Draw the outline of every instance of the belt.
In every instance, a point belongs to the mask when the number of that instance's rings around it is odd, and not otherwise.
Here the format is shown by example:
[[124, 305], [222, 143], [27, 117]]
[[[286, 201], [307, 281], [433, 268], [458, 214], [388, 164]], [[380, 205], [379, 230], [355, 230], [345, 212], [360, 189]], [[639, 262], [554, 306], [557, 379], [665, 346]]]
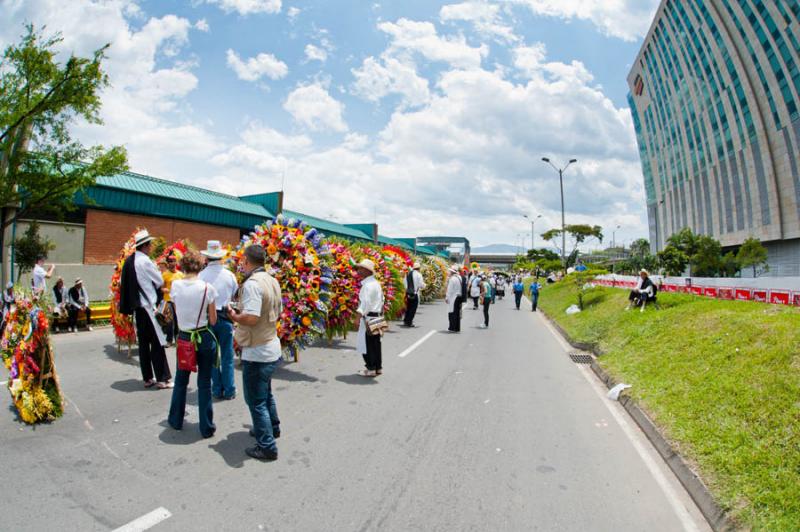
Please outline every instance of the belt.
[[369, 317], [379, 317], [383, 314], [375, 312], [374, 312], [368, 312], [367, 315]]

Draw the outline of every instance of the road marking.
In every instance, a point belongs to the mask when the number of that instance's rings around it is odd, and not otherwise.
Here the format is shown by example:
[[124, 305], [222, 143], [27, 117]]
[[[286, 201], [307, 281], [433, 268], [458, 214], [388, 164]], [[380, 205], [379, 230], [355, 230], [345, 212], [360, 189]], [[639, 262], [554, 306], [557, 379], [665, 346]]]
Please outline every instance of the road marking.
[[488, 404], [490, 401], [490, 399], [488, 399], [484, 401], [484, 404]]
[[[627, 414], [618, 403], [612, 402], [600, 388], [601, 386], [594, 373], [587, 365], [575, 365], [618, 424], [630, 442], [661, 489], [674, 511], [683, 526], [684, 530], [693, 532], [699, 530], [694, 518], [687, 509], [673, 486], [665, 476], [662, 468], [658, 465], [641, 441], [646, 437], [637, 433], [638, 427], [633, 428], [626, 418]], [[566, 352], [569, 352], [572, 348], [545, 318], [540, 313], [538, 317]]]
[[0, 386], [3, 386], [7, 384], [9, 382], [7, 381], [2, 381], [4, 382], [0, 382]]
[[397, 356], [403, 358], [408, 355], [421, 345], [428, 339], [437, 333], [439, 331], [432, 330]]
[[114, 530], [113, 532], [141, 532], [149, 529], [172, 516], [172, 514], [162, 506], [150, 512]]

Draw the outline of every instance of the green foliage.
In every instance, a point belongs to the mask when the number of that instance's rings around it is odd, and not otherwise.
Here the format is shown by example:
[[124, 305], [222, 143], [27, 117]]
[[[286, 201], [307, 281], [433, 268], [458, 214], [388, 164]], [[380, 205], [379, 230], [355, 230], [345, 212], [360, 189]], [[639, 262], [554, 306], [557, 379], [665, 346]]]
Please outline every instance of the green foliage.
[[[58, 34], [48, 38], [29, 25], [19, 44], [7, 47], [0, 63], [0, 205], [19, 205], [15, 218], [23, 217], [30, 212], [45, 213], [60, 216], [73, 209], [75, 194], [93, 184], [98, 176], [114, 174], [127, 169], [127, 156], [123, 147], [105, 149], [101, 146], [85, 147], [70, 135], [69, 126], [78, 119], [95, 124], [100, 124], [99, 111], [101, 106], [100, 93], [108, 84], [108, 79], [101, 67], [108, 45], [99, 49], [89, 58], [71, 56], [64, 65], [57, 63], [55, 47], [64, 39]], [[14, 220], [2, 220], [3, 228]]]
[[556, 253], [549, 249], [545, 248], [541, 248], [539, 249], [534, 249], [528, 250], [527, 255], [527, 259], [532, 262], [535, 262], [541, 260], [560, 260], [560, 256]]
[[15, 262], [19, 269], [20, 274], [31, 271], [39, 257], [47, 257], [48, 253], [56, 247], [49, 239], [41, 237], [39, 233], [39, 225], [37, 221], [32, 221], [23, 235], [19, 237], [14, 241], [15, 253]]
[[602, 270], [595, 270], [587, 269], [586, 271], [580, 272], [574, 272], [570, 274], [565, 278], [564, 282], [572, 285], [575, 294], [577, 298], [578, 307], [583, 311], [586, 297], [599, 288], [591, 283], [598, 276], [609, 272]]
[[551, 229], [541, 235], [546, 241], [550, 241], [553, 245], [567, 256], [571, 257], [575, 255], [579, 245], [592, 238], [596, 238], [601, 243], [603, 239], [602, 227], [596, 225], [592, 226], [584, 224], [577, 224], [573, 225], [566, 225], [565, 230], [573, 249], [569, 253], [565, 250], [561, 249], [561, 240], [562, 232], [561, 228]]
[[720, 272], [721, 276], [726, 277], [735, 277], [739, 272], [741, 268], [737, 259], [736, 255], [732, 252], [727, 252], [721, 259]]
[[678, 276], [683, 274], [689, 262], [689, 258], [686, 253], [671, 245], [669, 245], [657, 254], [659, 264], [664, 271], [669, 276]]
[[695, 237], [694, 244], [695, 252], [690, 257], [691, 274], [694, 276], [707, 277], [713, 277], [720, 274], [722, 263], [721, 243], [711, 236], [703, 235]]
[[164, 237], [158, 237], [154, 238], [152, 242], [151, 247], [150, 257], [154, 260], [161, 256], [161, 255], [167, 247], [167, 243]]
[[767, 272], [769, 269], [766, 262], [768, 257], [766, 248], [762, 245], [758, 239], [751, 237], [746, 239], [738, 251], [736, 258], [740, 269], [748, 268], [752, 268], [753, 276], [756, 277], [761, 273]]
[[633, 257], [639, 258], [643, 258], [651, 255], [650, 248], [650, 244], [648, 240], [643, 238], [640, 238], [631, 243], [630, 248], [632, 258]]

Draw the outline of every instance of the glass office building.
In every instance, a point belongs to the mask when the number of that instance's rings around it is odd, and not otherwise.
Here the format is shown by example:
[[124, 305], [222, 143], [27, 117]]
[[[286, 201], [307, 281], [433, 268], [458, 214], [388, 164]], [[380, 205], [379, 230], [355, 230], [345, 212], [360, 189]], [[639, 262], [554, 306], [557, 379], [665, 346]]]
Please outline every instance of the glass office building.
[[668, 237], [685, 226], [718, 239], [726, 248], [738, 245], [751, 235], [761, 240], [769, 251], [770, 275], [800, 275], [800, 0], [662, 0], [649, 32], [628, 76], [629, 101], [638, 142], [645, 185], [651, 245], [654, 250], [662, 250]]

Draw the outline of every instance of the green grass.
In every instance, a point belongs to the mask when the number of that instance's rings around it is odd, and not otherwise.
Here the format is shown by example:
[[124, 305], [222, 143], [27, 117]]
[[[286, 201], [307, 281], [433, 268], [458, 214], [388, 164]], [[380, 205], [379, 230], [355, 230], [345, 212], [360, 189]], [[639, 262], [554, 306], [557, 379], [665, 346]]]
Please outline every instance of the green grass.
[[576, 341], [592, 343], [603, 353], [598, 362], [618, 381], [633, 385], [629, 392], [660, 427], [683, 456], [695, 467], [718, 501], [740, 526], [760, 530], [800, 530], [800, 310], [755, 303], [711, 300], [683, 294], [659, 294], [661, 309], [623, 311], [628, 297], [625, 290], [600, 287], [587, 296], [585, 311], [568, 317], [564, 309], [577, 302], [574, 288], [566, 283], [544, 286], [538, 305]]

